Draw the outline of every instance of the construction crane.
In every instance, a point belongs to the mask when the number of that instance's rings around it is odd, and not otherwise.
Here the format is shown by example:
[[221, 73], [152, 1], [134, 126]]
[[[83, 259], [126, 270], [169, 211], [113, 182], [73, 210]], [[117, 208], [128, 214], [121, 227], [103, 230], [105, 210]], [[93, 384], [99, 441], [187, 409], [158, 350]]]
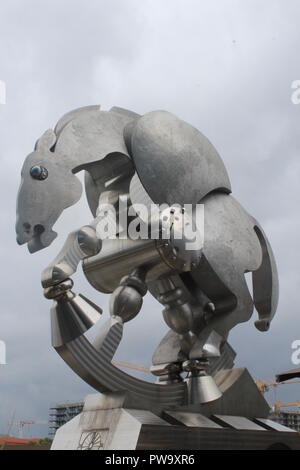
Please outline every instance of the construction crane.
[[291, 402], [283, 403], [285, 402], [276, 401], [274, 408], [276, 412], [280, 412], [280, 409], [284, 407], [299, 407], [300, 405], [300, 401]]
[[256, 383], [259, 390], [262, 394], [264, 396], [266, 392], [268, 392], [271, 386], [273, 388], [274, 394], [274, 404], [272, 408], [274, 412], [279, 413], [282, 407], [283, 408], [287, 408], [300, 407], [300, 401], [290, 402], [281, 402], [277, 400], [276, 393], [279, 385], [286, 385], [299, 384], [300, 380], [287, 380], [280, 382], [272, 380], [266, 381], [267, 380], [258, 379]]
[[262, 395], [266, 395], [264, 394], [269, 391], [270, 387], [277, 387], [278, 383], [277, 383], [273, 381], [268, 381], [260, 379], [258, 379], [256, 383], [257, 386]]
[[19, 438], [23, 438], [23, 430], [25, 425], [29, 425], [28, 426], [35, 424], [35, 422], [31, 420], [21, 420], [19, 423]]
[[44, 425], [48, 425], [48, 423], [47, 421], [43, 421], [25, 420], [21, 420], [19, 423], [19, 438], [23, 438], [23, 430], [26, 425], [29, 426], [39, 424]]
[[8, 422], [7, 436], [10, 436], [11, 430], [14, 424], [16, 411], [15, 409], [14, 411], [11, 418]]
[[271, 387], [273, 388], [275, 400], [276, 402], [276, 394], [278, 386], [282, 385], [286, 385], [291, 384], [289, 385], [300, 383], [300, 380], [291, 380], [280, 382], [280, 383], [273, 380], [269, 380], [269, 381], [261, 379], [258, 379], [256, 383], [257, 386], [262, 395], [265, 395], [266, 391], [267, 393]]

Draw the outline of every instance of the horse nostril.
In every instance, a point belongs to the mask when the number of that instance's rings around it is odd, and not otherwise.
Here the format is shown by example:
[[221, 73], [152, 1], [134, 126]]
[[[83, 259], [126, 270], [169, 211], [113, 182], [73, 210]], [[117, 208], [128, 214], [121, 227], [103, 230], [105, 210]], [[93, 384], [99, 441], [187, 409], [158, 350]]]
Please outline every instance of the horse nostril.
[[23, 228], [26, 233], [29, 233], [31, 229], [31, 225], [28, 223], [23, 223]]

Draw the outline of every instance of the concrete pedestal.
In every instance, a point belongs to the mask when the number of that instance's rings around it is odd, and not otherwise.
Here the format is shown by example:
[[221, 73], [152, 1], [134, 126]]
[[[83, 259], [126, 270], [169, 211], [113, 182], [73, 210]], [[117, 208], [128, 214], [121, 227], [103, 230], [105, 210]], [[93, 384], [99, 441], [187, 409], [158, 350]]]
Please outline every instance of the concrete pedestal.
[[295, 449], [300, 450], [300, 438], [299, 434], [265, 418], [248, 418], [244, 416], [236, 416], [213, 414], [206, 416], [199, 412], [180, 409], [163, 411], [158, 415], [148, 410], [134, 409], [128, 402], [125, 394], [112, 394], [110, 395], [91, 395], [86, 398], [83, 412], [58, 430], [52, 446], [52, 450], [184, 450], [243, 449]]

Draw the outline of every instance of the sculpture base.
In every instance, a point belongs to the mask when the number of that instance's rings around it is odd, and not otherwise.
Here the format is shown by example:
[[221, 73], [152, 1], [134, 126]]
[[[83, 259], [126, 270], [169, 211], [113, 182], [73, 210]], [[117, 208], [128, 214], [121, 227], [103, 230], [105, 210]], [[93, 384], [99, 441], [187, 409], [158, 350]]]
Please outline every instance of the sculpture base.
[[[170, 410], [165, 410], [158, 414], [146, 409], [137, 409], [132, 406], [125, 394], [90, 395], [85, 400], [83, 412], [59, 429], [56, 433], [51, 450], [179, 450], [248, 449], [294, 449], [300, 450], [300, 437], [298, 433], [263, 417], [259, 418], [212, 413], [208, 416], [199, 411], [190, 410], [186, 407]], [[218, 399], [215, 403], [216, 411], [218, 406]], [[210, 411], [213, 411], [213, 404], [210, 404]]]

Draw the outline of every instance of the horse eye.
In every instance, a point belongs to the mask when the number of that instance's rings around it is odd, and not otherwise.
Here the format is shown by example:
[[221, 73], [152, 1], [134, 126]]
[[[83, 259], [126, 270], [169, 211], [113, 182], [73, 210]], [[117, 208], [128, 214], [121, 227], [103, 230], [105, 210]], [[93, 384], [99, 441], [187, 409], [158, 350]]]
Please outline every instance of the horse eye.
[[44, 180], [48, 177], [48, 173], [47, 169], [39, 165], [34, 165], [30, 170], [30, 174], [32, 178], [39, 180]]

